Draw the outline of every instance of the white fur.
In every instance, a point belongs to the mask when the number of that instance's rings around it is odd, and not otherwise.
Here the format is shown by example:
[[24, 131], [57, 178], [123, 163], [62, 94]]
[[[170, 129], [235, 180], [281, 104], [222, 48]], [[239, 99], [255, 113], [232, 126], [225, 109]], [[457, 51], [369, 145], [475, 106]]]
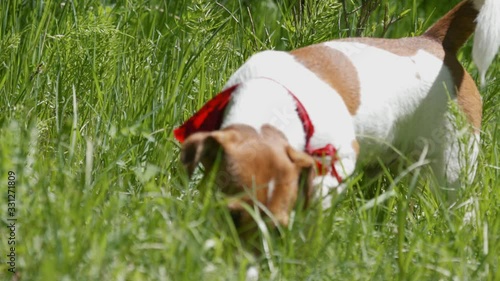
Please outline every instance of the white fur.
[[[445, 122], [443, 138], [442, 154], [437, 155], [437, 160], [433, 164], [433, 168], [438, 176], [443, 176], [446, 178], [438, 179], [442, 182], [448, 182], [448, 188], [455, 190], [460, 188], [461, 182], [470, 183], [474, 178], [477, 165], [477, 158], [479, 154], [479, 147], [480, 137], [479, 133], [471, 134], [469, 128], [459, 128], [456, 121], [456, 117], [451, 114], [447, 114], [447, 121]], [[462, 171], [466, 171], [462, 178], [460, 177]], [[443, 171], [439, 172], [441, 168]]]
[[479, 10], [479, 14], [476, 20], [477, 22], [474, 38], [473, 57], [475, 63], [479, 70], [481, 79], [481, 83], [484, 87], [485, 74], [489, 66], [495, 57], [500, 46], [500, 0], [474, 0], [475, 7]]
[[[300, 101], [307, 111], [315, 129], [315, 133], [311, 139], [310, 144], [313, 149], [323, 147], [330, 143], [338, 150], [338, 158], [345, 158], [355, 162], [356, 156], [351, 142], [356, 139], [353, 127], [353, 120], [339, 94], [312, 72], [296, 61], [294, 57], [285, 52], [275, 51], [264, 51], [253, 56], [232, 75], [225, 87], [226, 88], [238, 83], [241, 85], [235, 92], [222, 127], [239, 122], [253, 126], [258, 130], [263, 123], [255, 120], [279, 120], [278, 124], [274, 124], [279, 128], [283, 126], [279, 122], [294, 128], [300, 127], [301, 134], [291, 131], [284, 130], [283, 132], [292, 146], [300, 151], [305, 149], [305, 136], [302, 123], [297, 114], [295, 103], [288, 92], [289, 89]], [[264, 87], [270, 86], [274, 91], [261, 88], [257, 85]], [[272, 108], [268, 108], [267, 102], [273, 103]]]
[[236, 89], [228, 106], [225, 118], [222, 125], [223, 128], [233, 124], [244, 124], [254, 127], [258, 132], [263, 124], [271, 124], [283, 132], [285, 132], [289, 142], [295, 148], [302, 149], [305, 145], [305, 136], [302, 123], [295, 109], [296, 107], [293, 98], [284, 87], [269, 79], [251, 79], [242, 84]]
[[[358, 165], [373, 163], [378, 158], [389, 164], [397, 156], [396, 149], [405, 155], [419, 153], [421, 141], [425, 140], [431, 150], [429, 157], [433, 159], [432, 167], [439, 182], [450, 187], [458, 187], [461, 168], [468, 167], [468, 182], [474, 177], [476, 160], [479, 149], [479, 134], [470, 134], [471, 128], [458, 128], [454, 119], [449, 113], [449, 101], [456, 101], [452, 76], [441, 60], [426, 51], [418, 51], [415, 55], [407, 57], [394, 54], [384, 50], [358, 43], [340, 42], [329, 42], [324, 45], [342, 52], [349, 57], [356, 69], [360, 83], [360, 105], [354, 119], [355, 130], [361, 150], [357, 161]], [[379, 65], [391, 66], [381, 71]], [[458, 140], [465, 137], [465, 147]]]
[[[357, 72], [360, 83], [360, 105], [354, 118], [355, 129], [361, 149], [358, 161], [364, 163], [373, 161], [372, 157], [386, 157], [387, 162], [394, 153], [388, 144], [398, 144], [399, 148], [411, 149], [417, 136], [426, 136], [444, 122], [448, 99], [446, 88], [453, 89], [451, 75], [443, 66], [443, 62], [434, 56], [424, 51], [420, 51], [411, 57], [400, 56], [384, 50], [359, 43], [332, 41], [324, 45], [342, 52], [351, 60]], [[384, 70], [380, 69], [379, 65], [385, 65]], [[369, 150], [363, 148], [369, 147]]]
[[339, 184], [336, 178], [330, 175], [321, 176], [315, 177], [312, 184], [318, 187], [314, 195], [315, 199], [319, 200], [323, 209], [327, 209], [331, 207], [333, 197], [332, 191], [335, 191], [340, 194], [345, 190], [346, 184]]

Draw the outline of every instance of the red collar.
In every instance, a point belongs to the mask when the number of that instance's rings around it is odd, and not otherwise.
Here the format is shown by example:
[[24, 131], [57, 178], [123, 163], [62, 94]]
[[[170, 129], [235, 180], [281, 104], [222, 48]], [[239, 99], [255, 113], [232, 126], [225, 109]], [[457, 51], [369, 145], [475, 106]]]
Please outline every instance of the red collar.
[[[222, 124], [224, 112], [226, 107], [233, 93], [240, 84], [236, 84], [219, 93], [205, 104], [202, 108], [179, 127], [174, 130], [174, 137], [181, 143], [192, 134], [198, 132], [202, 132], [218, 130]], [[337, 159], [337, 152], [333, 145], [329, 144], [325, 147], [313, 150], [310, 146], [310, 140], [314, 133], [314, 127], [306, 109], [299, 100], [289, 89], [273, 79], [262, 77], [273, 81], [283, 86], [293, 98], [295, 100], [297, 113], [303, 125], [304, 131], [306, 135], [306, 143], [305, 148], [306, 152], [313, 156], [320, 157], [331, 156], [331, 175], [335, 177], [339, 183], [343, 181], [339, 175], [334, 165]], [[321, 161], [316, 161], [319, 174], [324, 174], [328, 171], [324, 166]]]

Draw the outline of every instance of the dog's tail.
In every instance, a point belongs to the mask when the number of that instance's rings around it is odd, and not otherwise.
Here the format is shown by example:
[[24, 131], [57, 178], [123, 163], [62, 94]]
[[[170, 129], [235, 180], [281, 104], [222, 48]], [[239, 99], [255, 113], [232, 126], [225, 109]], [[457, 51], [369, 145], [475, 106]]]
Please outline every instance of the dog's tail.
[[446, 51], [456, 53], [474, 31], [475, 35], [473, 50], [473, 58], [475, 63], [479, 70], [482, 84], [484, 84], [485, 73], [495, 57], [500, 46], [500, 0], [464, 0], [456, 6], [425, 32], [424, 36], [430, 37], [437, 41], [441, 42]]

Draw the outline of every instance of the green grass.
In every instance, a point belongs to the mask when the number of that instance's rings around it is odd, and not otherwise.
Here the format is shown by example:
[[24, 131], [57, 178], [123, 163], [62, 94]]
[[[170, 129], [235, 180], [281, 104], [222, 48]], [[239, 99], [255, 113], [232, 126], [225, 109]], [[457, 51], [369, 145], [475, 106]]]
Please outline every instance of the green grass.
[[[247, 245], [239, 240], [224, 204], [224, 198], [215, 188], [188, 181], [179, 164], [179, 144], [172, 138], [172, 130], [221, 89], [228, 76], [254, 52], [273, 48], [286, 50], [325, 40], [352, 35], [398, 37], [419, 34], [454, 4], [444, 2], [434, 9], [435, 1], [407, 1], [385, 0], [364, 22], [358, 1], [348, 1], [347, 11], [355, 11], [344, 18], [342, 6], [335, 0], [307, 2], [305, 12], [298, 16], [295, 4], [268, 1], [116, 1], [29, 1], [0, 1], [0, 183], [1, 188], [0, 214], [3, 224], [0, 234], [0, 280], [17, 280], [8, 270], [6, 256], [9, 252], [7, 221], [8, 170], [16, 173], [16, 270], [21, 280], [244, 280], [248, 266], [256, 266], [263, 280], [500, 280], [500, 135], [499, 116], [500, 62], [497, 58], [487, 75], [487, 86], [482, 90], [484, 113], [480, 161], [475, 181], [457, 193], [457, 204], [449, 208], [425, 177], [426, 169], [415, 168], [404, 176], [389, 173], [374, 179], [375, 183], [368, 185], [355, 177], [351, 182], [350, 191], [337, 199], [333, 208], [322, 212], [316, 205], [306, 211], [296, 210], [290, 227], [278, 233], [262, 231], [258, 242], [263, 254], [255, 256]], [[475, 78], [478, 73], [472, 64], [470, 41], [459, 56]], [[466, 213], [474, 210], [476, 215], [467, 225], [463, 223]], [[384, 202], [373, 202], [367, 194], [386, 197]], [[383, 28], [391, 17], [398, 21]]]

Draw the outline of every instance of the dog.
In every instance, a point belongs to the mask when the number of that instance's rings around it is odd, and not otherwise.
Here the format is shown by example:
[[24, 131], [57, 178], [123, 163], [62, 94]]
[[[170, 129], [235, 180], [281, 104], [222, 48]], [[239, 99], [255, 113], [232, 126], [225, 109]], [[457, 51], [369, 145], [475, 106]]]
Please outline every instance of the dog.
[[[301, 181], [305, 186], [303, 192], [307, 203], [313, 198], [319, 198], [324, 208], [330, 207], [332, 192], [340, 192], [346, 187], [346, 179], [357, 170], [381, 162], [389, 164], [400, 156], [394, 151], [409, 156], [415, 151], [420, 151], [419, 140], [433, 144], [427, 155], [433, 173], [439, 185], [457, 189], [463, 182], [473, 180], [479, 150], [482, 104], [481, 97], [473, 79], [457, 60], [457, 51], [475, 31], [473, 57], [483, 84], [486, 71], [496, 55], [500, 44], [500, 0], [463, 0], [420, 36], [400, 39], [360, 38], [339, 39], [290, 51], [263, 51], [252, 56], [230, 77], [222, 92], [209, 101], [194, 115], [174, 131], [174, 135], [181, 144], [181, 160], [191, 176], [200, 161], [208, 172], [217, 166], [216, 183], [224, 193], [234, 197], [229, 206], [234, 219], [246, 224], [251, 219], [243, 204], [255, 204], [274, 218], [275, 222], [285, 226], [300, 194]], [[451, 110], [454, 105], [465, 118], [467, 124], [465, 130]]]

